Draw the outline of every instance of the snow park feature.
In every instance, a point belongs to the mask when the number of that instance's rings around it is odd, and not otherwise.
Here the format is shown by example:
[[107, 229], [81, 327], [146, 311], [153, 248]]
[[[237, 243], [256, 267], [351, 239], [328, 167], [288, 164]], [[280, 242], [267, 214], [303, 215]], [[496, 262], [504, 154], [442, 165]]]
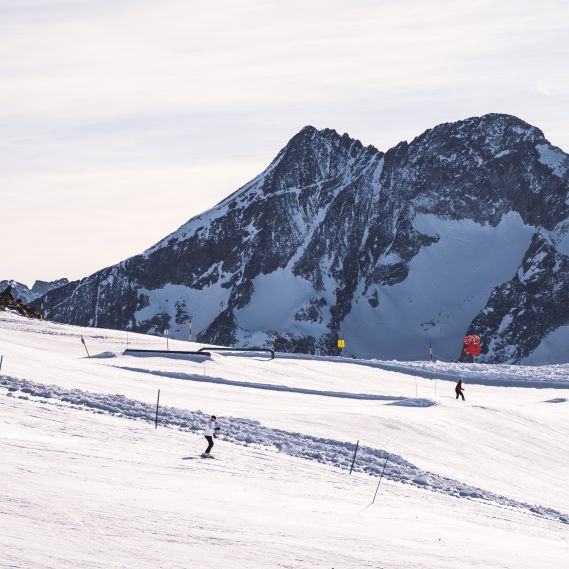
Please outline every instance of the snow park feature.
[[[172, 351], [198, 351], [203, 345], [170, 338], [170, 353], [164, 352], [164, 338], [129, 333], [129, 348], [159, 350], [144, 356], [124, 353], [126, 334], [121, 331], [81, 327], [29, 319], [7, 312], [0, 313], [0, 344], [4, 360], [0, 378], [0, 504], [0, 546], [4, 566], [47, 569], [94, 568], [309, 568], [506, 568], [565, 567], [569, 552], [569, 463], [567, 414], [569, 410], [569, 365], [527, 366], [433, 362], [404, 362], [280, 354], [273, 360], [264, 355], [211, 352], [205, 374], [202, 360]], [[214, 414], [221, 429], [214, 448], [216, 460], [202, 460], [205, 426]], [[453, 397], [456, 376], [468, 381], [468, 401], [459, 405]], [[89, 344], [90, 358], [84, 352], [80, 337]]]

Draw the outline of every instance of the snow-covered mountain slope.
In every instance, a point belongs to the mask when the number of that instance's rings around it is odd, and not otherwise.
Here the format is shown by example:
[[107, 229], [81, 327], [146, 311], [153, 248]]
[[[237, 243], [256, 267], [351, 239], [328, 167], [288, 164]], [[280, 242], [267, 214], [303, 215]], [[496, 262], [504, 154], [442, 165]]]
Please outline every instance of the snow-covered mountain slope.
[[191, 316], [194, 332], [202, 341], [244, 345], [275, 345], [279, 350], [334, 354], [339, 336], [347, 339], [347, 353], [360, 357], [422, 359], [431, 343], [441, 359], [455, 360], [460, 356], [464, 333], [479, 333], [483, 340], [483, 361], [520, 362], [539, 348], [555, 361], [569, 361], [569, 357], [557, 351], [555, 342], [541, 343], [562, 326], [569, 325], [569, 204], [569, 156], [549, 144], [540, 130], [510, 115], [490, 114], [432, 128], [409, 143], [403, 142], [384, 153], [334, 131], [306, 127], [293, 137], [264, 172], [209, 211], [191, 220], [142, 254], [43, 296], [49, 318], [67, 323], [158, 333], [169, 327], [171, 336], [186, 339]]
[[25, 284], [12, 280], [0, 280], [0, 292], [1, 292], [11, 285], [14, 298], [21, 300], [24, 304], [28, 304], [46, 294], [50, 291], [61, 286], [67, 285], [70, 282], [65, 278], [64, 278], [53, 281], [46, 281], [36, 280], [31, 289]]
[[[470, 568], [479, 567], [562, 567], [569, 552], [569, 492], [564, 481], [569, 477], [567, 410], [569, 403], [569, 366], [520, 367], [495, 365], [447, 364], [404, 363], [278, 354], [274, 361], [261, 354], [245, 356], [215, 354], [208, 359], [164, 353], [148, 357], [121, 354], [125, 347], [166, 348], [163, 338], [31, 320], [3, 312], [0, 316], [0, 347], [4, 360], [0, 376], [1, 399], [0, 544], [6, 565], [44, 568], [89, 567], [252, 567], [426, 567]], [[198, 458], [205, 445], [201, 430], [209, 413], [218, 414], [223, 431], [214, 448], [215, 461]], [[469, 374], [465, 402], [455, 400], [453, 375]], [[348, 475], [355, 441], [361, 442], [353, 475]], [[153, 425], [157, 390], [161, 401], [159, 430]], [[198, 348], [198, 344], [170, 341], [170, 349]], [[385, 471], [376, 502], [370, 506], [384, 465]], [[536, 388], [535, 379], [543, 378], [543, 388]], [[87, 359], [81, 335], [92, 357]]]

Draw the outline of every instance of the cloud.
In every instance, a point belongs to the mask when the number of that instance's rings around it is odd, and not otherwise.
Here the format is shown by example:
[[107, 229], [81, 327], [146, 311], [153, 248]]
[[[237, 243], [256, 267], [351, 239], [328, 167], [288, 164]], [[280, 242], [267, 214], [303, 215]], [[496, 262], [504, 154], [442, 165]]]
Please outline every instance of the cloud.
[[536, 87], [536, 91], [540, 94], [549, 97], [553, 96], [553, 94], [551, 90], [542, 83], [538, 83]]
[[[193, 197], [178, 208], [186, 219], [211, 206], [220, 195], [234, 190], [220, 173], [224, 164], [247, 164], [251, 179], [304, 124], [331, 127], [385, 149], [438, 123], [494, 111], [513, 113], [558, 137], [552, 142], [569, 149], [566, 125], [559, 125], [568, 104], [569, 78], [562, 71], [568, 59], [569, 5], [565, 0], [543, 0], [538, 11], [529, 0], [422, 1], [366, 0], [349, 3], [337, 0], [244, 1], [146, 0], [4, 0], [0, 5], [0, 195], [15, 204], [20, 193], [30, 196], [26, 210], [11, 211], [17, 225], [3, 218], [0, 237], [30, 235], [46, 223], [34, 204], [58, 195], [51, 180], [74, 178], [84, 199], [102, 196], [110, 212], [123, 192], [128, 196], [142, 181], [130, 173], [150, 171], [158, 193], [161, 176], [165, 181], [188, 169], [199, 172], [189, 183], [182, 175], [176, 191]], [[82, 213], [72, 210], [66, 219], [66, 203], [62, 201], [59, 223], [86, 245], [82, 250], [91, 264], [79, 262], [75, 253], [56, 255], [32, 268], [43, 276], [69, 274], [78, 266], [88, 273], [104, 262], [86, 248], [91, 239], [75, 221]], [[117, 239], [133, 254], [149, 245], [146, 233], [138, 227], [100, 235], [97, 248], [116, 250]], [[148, 210], [154, 218], [155, 235], [162, 236], [174, 229], [170, 215], [158, 215], [155, 203]], [[93, 172], [100, 176], [97, 188], [85, 181]], [[31, 258], [35, 244], [25, 242]], [[552, 93], [546, 107], [538, 102]], [[17, 258], [9, 268], [17, 270]]]

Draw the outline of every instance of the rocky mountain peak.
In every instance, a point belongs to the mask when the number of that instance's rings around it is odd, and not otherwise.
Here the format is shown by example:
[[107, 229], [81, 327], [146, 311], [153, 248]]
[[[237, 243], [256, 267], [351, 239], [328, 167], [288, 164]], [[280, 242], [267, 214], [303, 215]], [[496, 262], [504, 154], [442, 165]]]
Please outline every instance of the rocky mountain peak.
[[456, 122], [444, 123], [426, 131], [412, 141], [411, 145], [429, 149], [432, 152], [440, 150], [455, 150], [467, 147], [478, 152], [485, 160], [493, 157], [498, 153], [516, 149], [525, 145], [534, 145], [546, 141], [543, 132], [537, 128], [512, 115], [495, 113], [491, 113], [478, 117], [473, 117]]
[[[467, 331], [483, 335], [483, 352], [488, 360], [521, 361], [551, 332], [569, 323], [569, 311], [557, 310], [555, 303], [567, 300], [569, 287], [569, 156], [549, 144], [540, 130], [511, 115], [491, 114], [437, 126], [383, 153], [335, 130], [307, 126], [293, 136], [264, 172], [210, 210], [194, 218], [144, 253], [44, 295], [49, 318], [79, 324], [161, 333], [168, 326], [173, 337], [185, 338], [190, 317], [199, 341], [245, 345], [274, 344], [278, 350], [335, 353], [337, 337], [346, 336], [353, 355], [409, 359], [423, 357], [430, 342], [441, 359], [455, 359], [460, 355], [462, 338]], [[518, 306], [540, 306], [538, 321], [535, 310]]]
[[63, 286], [69, 283], [69, 281], [66, 277], [52, 281], [36, 280], [30, 290], [37, 297], [41, 296], [45, 294], [49, 291], [58, 287]]
[[333, 129], [318, 130], [312, 126], [306, 126], [292, 138], [280, 152], [270, 166], [262, 188], [264, 193], [286, 191], [292, 188], [299, 188], [343, 176], [362, 159], [366, 160], [374, 155], [381, 154], [372, 146], [364, 147], [361, 142], [352, 138], [348, 134], [340, 135]]
[[475, 117], [455, 122], [441, 124], [426, 131], [411, 142], [410, 147], [416, 152], [423, 153], [438, 154], [448, 159], [456, 155], [473, 158], [478, 162], [490, 160], [517, 151], [523, 151], [530, 147], [540, 143], [546, 142], [542, 131], [514, 116], [495, 113], [491, 113], [480, 117]]

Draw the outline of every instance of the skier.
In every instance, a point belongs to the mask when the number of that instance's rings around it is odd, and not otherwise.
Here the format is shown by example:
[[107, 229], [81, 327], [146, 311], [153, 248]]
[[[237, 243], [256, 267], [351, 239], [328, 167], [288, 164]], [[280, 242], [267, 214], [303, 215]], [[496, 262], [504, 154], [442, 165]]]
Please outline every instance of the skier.
[[210, 419], [208, 424], [204, 430], [204, 436], [208, 442], [208, 446], [205, 452], [201, 456], [205, 458], [211, 457], [210, 452], [214, 444], [213, 438], [217, 438], [217, 432], [221, 429], [217, 424], [217, 417], [213, 414]]
[[459, 380], [455, 387], [456, 398], [458, 401], [459, 396], [462, 397], [463, 402], [465, 399], [463, 392], [464, 387], [463, 389], [462, 385], [463, 381], [461, 380]]

